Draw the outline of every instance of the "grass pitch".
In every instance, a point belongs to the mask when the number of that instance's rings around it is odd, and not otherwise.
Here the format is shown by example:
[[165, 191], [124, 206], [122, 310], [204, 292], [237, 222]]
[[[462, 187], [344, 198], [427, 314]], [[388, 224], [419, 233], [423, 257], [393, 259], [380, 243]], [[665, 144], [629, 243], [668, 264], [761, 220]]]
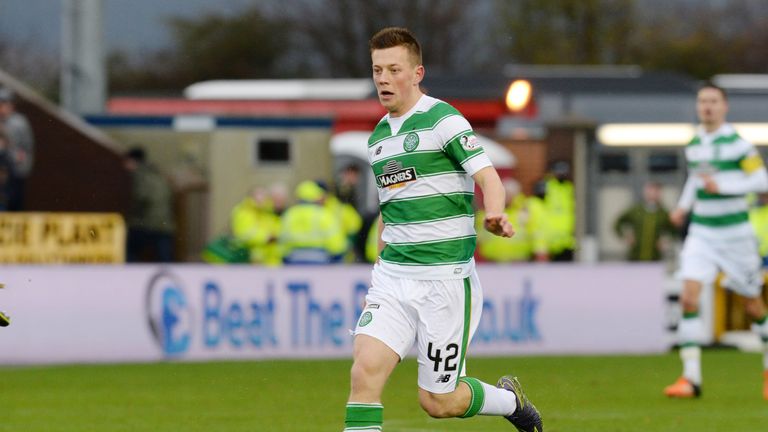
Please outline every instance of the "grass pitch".
[[[88, 365], [45, 367], [0, 367], [0, 432], [55, 431], [208, 431], [297, 431], [341, 431], [349, 382], [350, 360], [325, 361], [289, 361]], [[542, 412], [546, 432], [575, 431], [666, 431], [687, 432], [748, 430], [768, 430], [768, 401], [762, 400], [761, 356], [733, 351], [704, 351], [703, 359], [705, 378], [701, 400], [667, 400], [660, 391], [677, 377], [681, 368], [676, 352], [659, 356], [620, 356], [469, 358], [469, 374], [494, 384], [499, 375], [517, 373], [532, 400]], [[416, 362], [408, 359], [396, 369], [384, 394], [385, 432], [473, 431], [480, 432], [515, 430], [505, 420], [491, 417], [439, 420], [431, 419], [418, 408], [416, 385]]]

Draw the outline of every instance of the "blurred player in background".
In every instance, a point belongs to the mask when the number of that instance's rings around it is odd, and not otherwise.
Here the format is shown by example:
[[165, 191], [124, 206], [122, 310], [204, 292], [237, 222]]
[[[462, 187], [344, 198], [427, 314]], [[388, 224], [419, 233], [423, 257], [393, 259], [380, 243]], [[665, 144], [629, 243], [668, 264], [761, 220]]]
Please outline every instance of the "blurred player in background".
[[515, 233], [504, 212], [504, 191], [500, 179], [465, 118], [452, 106], [424, 94], [419, 87], [424, 75], [419, 43], [407, 29], [386, 27], [370, 39], [374, 83], [381, 103], [389, 112], [375, 128], [369, 140], [369, 157], [377, 182], [380, 204], [380, 255], [374, 267], [365, 307], [356, 326], [351, 374], [351, 390], [346, 410], [345, 431], [381, 431], [383, 422], [382, 391], [391, 372], [416, 342], [418, 355], [418, 392], [420, 405], [431, 417], [471, 417], [478, 414], [504, 416], [520, 431], [543, 431], [539, 412], [527, 399], [515, 377], [504, 376], [493, 386], [466, 376], [466, 349], [479, 322], [482, 309], [482, 291], [473, 260], [476, 240], [472, 204], [475, 181], [483, 190], [485, 214], [484, 229], [507, 238]]
[[[702, 380], [700, 344], [705, 335], [704, 323], [699, 315], [700, 294], [704, 285], [714, 283], [719, 270], [726, 274], [722, 284], [728, 289], [745, 297], [746, 312], [755, 322], [753, 327], [758, 331], [764, 342], [768, 342], [768, 323], [765, 305], [761, 296], [763, 280], [757, 239], [748, 219], [748, 203], [745, 195], [751, 192], [763, 192], [768, 190], [768, 176], [761, 157], [752, 144], [744, 140], [725, 119], [728, 109], [727, 96], [723, 89], [707, 82], [698, 92], [696, 108], [700, 123], [697, 133], [685, 150], [690, 173], [684, 187], [677, 207], [669, 216], [676, 226], [682, 226], [688, 212], [692, 210], [688, 233], [681, 253], [679, 273], [684, 282], [681, 299], [683, 316], [678, 328], [678, 339], [684, 374], [675, 383], [665, 388], [664, 393], [669, 397], [687, 398], [700, 396]], [[768, 372], [764, 372], [763, 396], [768, 400]], [[764, 355], [764, 370], [768, 371], [768, 350]]]

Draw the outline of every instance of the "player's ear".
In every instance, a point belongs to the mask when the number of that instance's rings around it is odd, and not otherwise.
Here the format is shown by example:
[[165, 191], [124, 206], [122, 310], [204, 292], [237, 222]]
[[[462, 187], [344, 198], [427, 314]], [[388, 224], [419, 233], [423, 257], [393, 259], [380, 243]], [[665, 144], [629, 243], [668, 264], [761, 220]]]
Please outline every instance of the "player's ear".
[[424, 78], [425, 70], [423, 65], [418, 65], [415, 70], [415, 74], [413, 82], [414, 86], [418, 86], [423, 79]]

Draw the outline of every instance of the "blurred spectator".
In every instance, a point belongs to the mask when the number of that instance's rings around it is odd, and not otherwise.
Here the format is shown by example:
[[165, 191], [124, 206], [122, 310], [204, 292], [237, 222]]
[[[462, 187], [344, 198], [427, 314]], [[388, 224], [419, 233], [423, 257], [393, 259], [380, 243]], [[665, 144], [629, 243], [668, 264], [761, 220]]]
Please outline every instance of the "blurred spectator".
[[366, 231], [367, 232], [364, 243], [364, 253], [365, 261], [371, 263], [375, 263], [378, 258], [379, 254], [378, 246], [379, 247], [378, 217], [377, 216]]
[[27, 119], [23, 114], [16, 112], [13, 100], [14, 94], [8, 89], [0, 86], [0, 127], [4, 128], [9, 138], [8, 154], [12, 165], [8, 210], [19, 211], [24, 208], [24, 200], [26, 180], [33, 166], [34, 144], [34, 138]]
[[[367, 241], [372, 228], [376, 223], [378, 216], [378, 212], [370, 212], [366, 210], [361, 196], [362, 178], [359, 166], [353, 163], [349, 163], [341, 172], [337, 185], [337, 195], [341, 201], [350, 205], [355, 209], [360, 216], [361, 220], [361, 226], [356, 235], [352, 236], [351, 240], [354, 250], [356, 261], [363, 261], [363, 258], [368, 261]], [[373, 241], [378, 242], [375, 238]]]
[[337, 262], [341, 261], [348, 248], [346, 235], [339, 222], [337, 214], [325, 207], [324, 203], [326, 196], [325, 190], [313, 181], [304, 181], [298, 185], [295, 192], [298, 203], [290, 207], [283, 215], [281, 219], [281, 231], [279, 239], [283, 254], [283, 261], [287, 264], [321, 264]]
[[545, 191], [544, 202], [546, 217], [543, 228], [546, 232], [549, 261], [573, 261], [575, 244], [575, 200], [573, 183], [569, 180], [570, 172], [570, 163], [563, 161], [559, 161], [553, 164], [551, 172], [545, 180]]
[[9, 154], [9, 138], [4, 129], [0, 126], [0, 211], [4, 211], [8, 210], [9, 198], [11, 192], [12, 164]]
[[288, 188], [284, 183], [280, 182], [276, 182], [271, 185], [269, 189], [269, 197], [271, 201], [273, 211], [277, 216], [281, 216], [285, 211], [287, 209], [290, 196]]
[[478, 243], [478, 252], [482, 258], [489, 261], [498, 262], [528, 261], [532, 258], [533, 246], [529, 228], [530, 216], [528, 209], [527, 197], [522, 193], [520, 183], [513, 179], [506, 179], [502, 181], [505, 191], [505, 211], [509, 221], [515, 229], [515, 236], [507, 238], [494, 235], [483, 229], [484, 211], [479, 211], [475, 217]]
[[344, 260], [348, 262], [362, 261], [362, 256], [354, 246], [357, 245], [363, 223], [362, 218], [354, 206], [349, 203], [343, 201], [329, 191], [327, 184], [322, 181], [315, 182], [322, 188], [325, 196], [324, 201], [324, 206], [333, 213], [339, 222], [350, 246], [352, 246]]
[[165, 177], [151, 164], [147, 162], [145, 151], [140, 148], [133, 148], [124, 155], [124, 166], [131, 173], [132, 187], [131, 205], [127, 218], [128, 231], [127, 248], [127, 262], [145, 262], [149, 261], [170, 262], [174, 261], [174, 242], [175, 222], [173, 210], [173, 198], [171, 189]]
[[351, 163], [342, 170], [338, 181], [336, 184], [336, 194], [340, 201], [352, 205], [359, 213], [359, 194], [360, 170], [358, 166], [352, 163]]
[[670, 220], [668, 212], [661, 201], [661, 184], [649, 180], [643, 187], [643, 201], [632, 206], [624, 211], [617, 219], [614, 225], [614, 231], [628, 246], [627, 259], [631, 261], [656, 261], [662, 258], [664, 249], [668, 243], [665, 241], [668, 237], [676, 235], [676, 229]]
[[246, 197], [233, 208], [231, 215], [231, 227], [234, 240], [249, 249], [250, 263], [263, 264], [273, 266], [278, 266], [283, 262], [277, 239], [280, 233], [280, 217], [274, 212], [273, 205], [268, 196], [267, 191], [260, 187], [254, 187]]
[[756, 233], [759, 243], [759, 249], [763, 264], [763, 267], [768, 267], [768, 193], [761, 193], [757, 195], [757, 200], [755, 204], [749, 211], [749, 219]]
[[534, 184], [533, 193], [526, 201], [529, 216], [528, 229], [532, 244], [532, 249], [533, 259], [538, 262], [544, 262], [549, 261], [549, 254], [547, 224], [545, 200], [546, 192], [546, 184], [543, 180]]

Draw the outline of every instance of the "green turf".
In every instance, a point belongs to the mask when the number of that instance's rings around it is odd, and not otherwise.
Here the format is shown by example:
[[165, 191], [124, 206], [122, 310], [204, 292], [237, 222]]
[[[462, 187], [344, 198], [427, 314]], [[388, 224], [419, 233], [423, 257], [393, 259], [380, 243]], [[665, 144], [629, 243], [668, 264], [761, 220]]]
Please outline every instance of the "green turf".
[[[148, 364], [48, 367], [0, 367], [0, 432], [37, 431], [174, 431], [341, 431], [348, 386], [349, 360], [326, 361], [288, 361]], [[675, 353], [659, 356], [473, 358], [469, 364], [469, 374], [490, 382], [507, 373], [516, 373], [543, 415], [546, 431], [656, 431], [699, 432], [703, 431], [768, 430], [768, 403], [761, 398], [761, 357], [732, 351], [705, 351], [703, 365], [705, 373], [704, 397], [699, 400], [668, 400], [661, 395], [661, 389], [679, 375], [679, 361]], [[468, 431], [512, 431], [511, 426], [499, 418], [432, 420], [418, 408], [415, 383], [416, 363], [412, 359], [399, 366], [384, 392], [385, 432]]]

